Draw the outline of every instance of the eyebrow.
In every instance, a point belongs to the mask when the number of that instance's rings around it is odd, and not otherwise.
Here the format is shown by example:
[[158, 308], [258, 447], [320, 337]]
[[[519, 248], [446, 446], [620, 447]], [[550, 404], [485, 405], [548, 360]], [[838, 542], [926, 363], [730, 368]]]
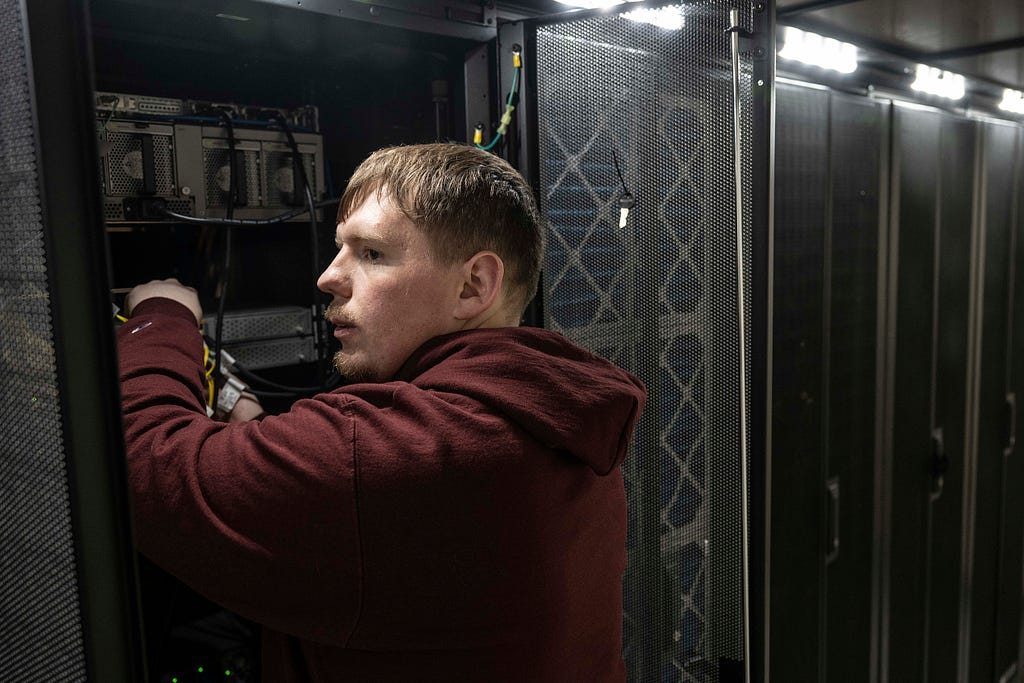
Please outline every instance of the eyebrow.
[[[389, 246], [393, 245], [393, 241], [387, 235], [379, 233], [361, 233], [357, 232], [349, 237], [347, 241], [349, 244], [362, 243], [368, 243], [383, 246]], [[339, 237], [336, 231], [334, 242], [336, 248], [341, 249], [343, 242]]]

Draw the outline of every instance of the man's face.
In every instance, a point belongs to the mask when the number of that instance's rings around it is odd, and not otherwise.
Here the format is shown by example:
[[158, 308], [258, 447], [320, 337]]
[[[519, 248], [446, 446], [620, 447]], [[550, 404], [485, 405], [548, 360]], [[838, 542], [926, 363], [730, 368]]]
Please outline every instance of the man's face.
[[453, 315], [462, 287], [460, 264], [440, 265], [431, 256], [428, 241], [423, 232], [388, 201], [372, 195], [336, 229], [337, 255], [318, 280], [318, 288], [334, 297], [325, 315], [335, 327], [334, 336], [341, 342], [341, 349], [333, 359], [340, 373], [351, 381], [387, 381], [393, 376], [414, 350], [430, 338], [461, 329], [463, 322]]

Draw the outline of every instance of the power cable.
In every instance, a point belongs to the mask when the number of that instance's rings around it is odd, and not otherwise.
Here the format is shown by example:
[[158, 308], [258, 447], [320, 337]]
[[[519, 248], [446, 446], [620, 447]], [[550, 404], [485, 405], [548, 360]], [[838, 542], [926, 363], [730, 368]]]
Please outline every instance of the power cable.
[[[217, 314], [215, 327], [214, 346], [214, 367], [219, 368], [221, 359], [224, 313], [231, 262], [232, 240], [232, 227], [229, 223], [225, 226], [224, 253], [224, 261], [218, 291]], [[231, 117], [225, 112], [221, 110], [220, 114], [226, 128], [228, 141], [228, 194], [226, 216], [229, 221], [233, 220], [235, 200], [236, 168], [236, 145], [233, 126]], [[211, 402], [213, 407], [217, 407], [217, 395], [218, 391], [214, 382], [214, 392]]]
[[[166, 208], [166, 202], [158, 198], [153, 200], [153, 210], [163, 216], [174, 219], [179, 222], [196, 224], [220, 226], [265, 226], [283, 223], [310, 211], [309, 206], [300, 208], [266, 219], [232, 219], [209, 217], [201, 217], [191, 216], [174, 212]], [[341, 198], [331, 198], [317, 202], [314, 206], [315, 209], [337, 205]]]
[[[304, 162], [298, 146], [287, 120], [280, 113], [276, 113], [271, 117], [278, 122], [287, 139], [293, 155], [293, 165], [297, 171], [302, 184], [309, 213], [312, 254], [312, 276], [315, 282], [319, 275], [320, 262], [318, 228], [316, 216], [316, 204], [306, 171]], [[325, 345], [323, 337], [322, 324], [323, 311], [319, 295], [314, 293], [313, 306], [313, 326], [318, 368], [318, 377], [325, 377]], [[293, 178], [293, 193], [295, 188]]]

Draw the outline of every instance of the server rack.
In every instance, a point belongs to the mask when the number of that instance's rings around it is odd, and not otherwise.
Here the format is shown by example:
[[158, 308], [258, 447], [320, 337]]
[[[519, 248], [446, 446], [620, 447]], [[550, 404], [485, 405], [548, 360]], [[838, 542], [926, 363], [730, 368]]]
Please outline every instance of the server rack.
[[[624, 651], [631, 680], [743, 680], [748, 668], [755, 681], [763, 678], [764, 555], [766, 453], [764, 445], [769, 217], [771, 102], [773, 35], [772, 6], [762, 3], [739, 3], [741, 151], [735, 152], [730, 69], [730, 5], [705, 1], [686, 5], [644, 2], [644, 6], [677, 9], [685, 24], [680, 31], [660, 29], [614, 13], [583, 12], [506, 25], [499, 32], [499, 56], [515, 44], [525, 46], [524, 94], [525, 122], [516, 131], [511, 150], [535, 187], [549, 229], [542, 288], [544, 324], [638, 374], [646, 383], [650, 399], [624, 470], [630, 507]], [[738, 277], [749, 293], [743, 309], [746, 367], [739, 363]], [[743, 251], [737, 264], [737, 210], [743, 227]], [[750, 443], [750, 463], [742, 463], [743, 439]], [[750, 536], [744, 538], [744, 511], [749, 511]], [[748, 497], [744, 502], [744, 471], [750, 476]], [[748, 381], [745, 406], [740, 384]]]
[[771, 603], [770, 668], [773, 678], [830, 680], [1011, 680], [1019, 669], [1021, 549], [1020, 512], [1010, 491], [1021, 485], [1015, 447], [1019, 305], [1017, 266], [1021, 125], [1011, 122], [884, 96], [866, 97], [807, 82], [779, 85], [773, 354], [772, 437], [775, 501], [772, 513]]
[[3, 86], [0, 104], [0, 278], [3, 360], [2, 396], [3, 436], [0, 440], [0, 545], [3, 549], [0, 571], [0, 678], [9, 681], [68, 680], [140, 681], [145, 679], [131, 537], [112, 336], [105, 283], [106, 275], [96, 168], [96, 151], [89, 107], [92, 89], [86, 14], [82, 3], [53, 0], [25, 3], [14, 0], [0, 3], [4, 50], [0, 58]]
[[876, 405], [881, 394], [876, 369], [878, 357], [878, 259], [884, 232], [879, 229], [884, 148], [887, 137], [887, 109], [880, 104], [801, 84], [783, 83], [778, 86], [776, 182], [772, 422], [773, 486], [777, 491], [772, 509], [772, 653], [774, 675], [792, 679], [866, 680], [870, 669], [872, 603], [861, 596], [872, 594], [873, 509], [876, 457]]

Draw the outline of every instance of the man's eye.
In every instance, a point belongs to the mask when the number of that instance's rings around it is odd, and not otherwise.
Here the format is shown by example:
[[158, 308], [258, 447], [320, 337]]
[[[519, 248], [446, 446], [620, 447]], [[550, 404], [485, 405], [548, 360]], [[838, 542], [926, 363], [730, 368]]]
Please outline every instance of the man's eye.
[[370, 261], [378, 261], [381, 257], [381, 252], [368, 248], [363, 251], [363, 259]]

